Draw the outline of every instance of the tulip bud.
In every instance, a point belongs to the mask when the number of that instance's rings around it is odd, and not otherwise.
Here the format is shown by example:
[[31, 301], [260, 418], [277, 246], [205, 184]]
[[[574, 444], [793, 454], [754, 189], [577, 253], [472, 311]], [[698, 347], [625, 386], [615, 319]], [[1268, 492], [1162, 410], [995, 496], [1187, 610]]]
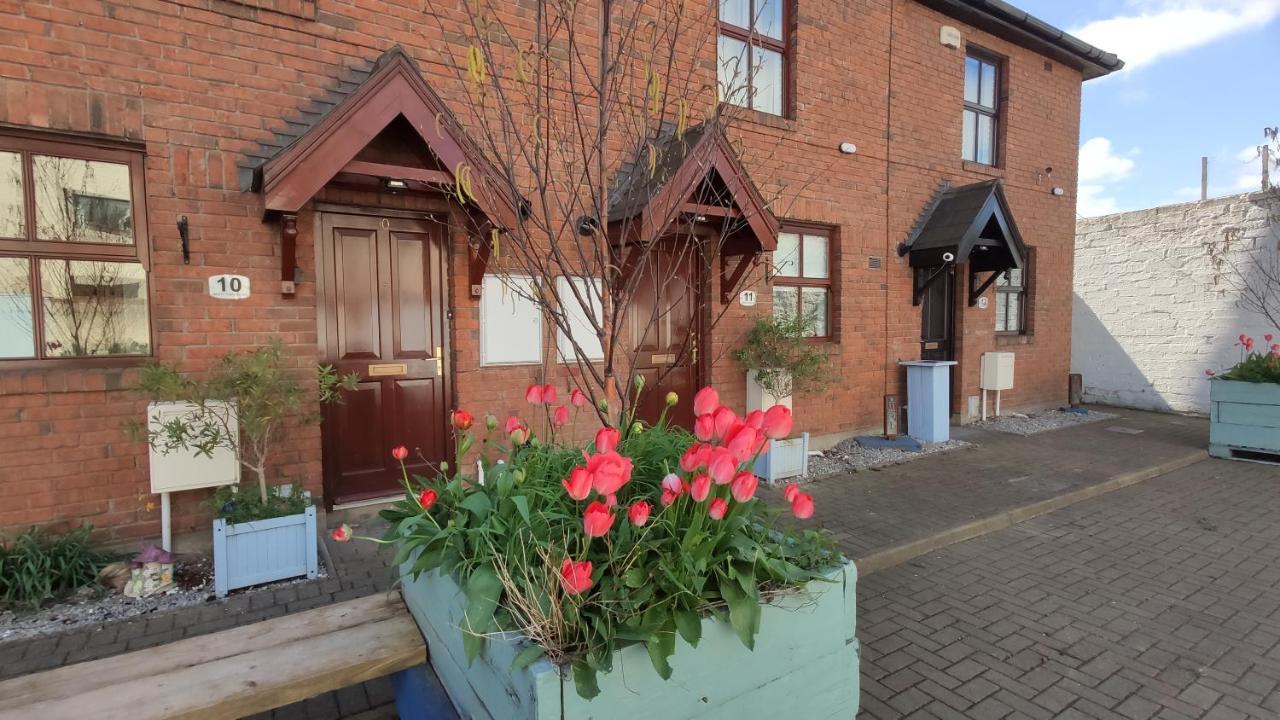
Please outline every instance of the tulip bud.
[[641, 375], [636, 375], [633, 382], [636, 390], [638, 391], [642, 390], [645, 384], [645, 378]]
[[440, 463], [441, 471], [444, 472], [448, 472], [449, 468], [449, 465], [447, 461], [443, 461]]
[[676, 392], [672, 391], [667, 393], [665, 400], [667, 407], [673, 407], [678, 404], [679, 400], [679, 396]]
[[497, 417], [491, 414], [487, 414], [485, 418], [485, 425], [488, 431], [494, 431], [498, 425], [498, 421]]
[[631, 427], [631, 432], [634, 434], [641, 434], [644, 430], [643, 424], [639, 421], [635, 421]]
[[607, 412], [609, 408], [608, 399], [603, 397], [598, 400], [597, 404], [597, 408], [602, 412]]

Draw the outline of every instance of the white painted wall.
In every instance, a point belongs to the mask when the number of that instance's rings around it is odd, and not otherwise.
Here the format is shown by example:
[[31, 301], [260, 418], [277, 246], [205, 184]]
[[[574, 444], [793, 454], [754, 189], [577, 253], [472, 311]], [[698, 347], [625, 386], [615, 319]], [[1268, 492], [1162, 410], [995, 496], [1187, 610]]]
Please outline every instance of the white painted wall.
[[1280, 194], [1249, 194], [1079, 220], [1076, 238], [1072, 338], [1072, 371], [1083, 375], [1085, 401], [1148, 409], [1208, 414], [1209, 390], [1205, 369], [1224, 370], [1240, 359], [1236, 338], [1243, 332], [1261, 339], [1263, 333], [1277, 333], [1262, 317], [1238, 309], [1235, 296], [1225, 283], [1214, 283], [1217, 272], [1207, 250], [1208, 243], [1221, 243], [1229, 229], [1235, 229], [1229, 251], [1238, 262], [1255, 262], [1258, 253], [1280, 253], [1280, 226], [1271, 218], [1280, 213]]

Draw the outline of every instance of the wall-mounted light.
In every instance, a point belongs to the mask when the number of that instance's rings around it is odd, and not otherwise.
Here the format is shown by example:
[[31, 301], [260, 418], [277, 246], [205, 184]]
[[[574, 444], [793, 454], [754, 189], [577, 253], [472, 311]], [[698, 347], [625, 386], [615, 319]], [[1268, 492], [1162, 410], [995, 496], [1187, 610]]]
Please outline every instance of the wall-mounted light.
[[850, 142], [844, 142], [839, 145], [839, 151], [844, 154], [854, 154], [857, 152], [857, 148], [855, 144]]
[[1052, 194], [1056, 196], [1063, 196], [1065, 192], [1063, 188], [1059, 186], [1055, 186], [1052, 190]]
[[388, 178], [383, 181], [387, 190], [404, 190], [408, 188], [408, 182], [402, 179]]

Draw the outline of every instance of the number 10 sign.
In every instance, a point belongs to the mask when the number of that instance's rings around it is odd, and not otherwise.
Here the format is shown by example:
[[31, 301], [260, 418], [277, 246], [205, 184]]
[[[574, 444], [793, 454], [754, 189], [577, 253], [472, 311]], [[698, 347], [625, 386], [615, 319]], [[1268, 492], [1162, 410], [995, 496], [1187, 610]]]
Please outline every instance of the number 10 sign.
[[235, 300], [248, 298], [250, 294], [250, 281], [248, 277], [239, 275], [216, 275], [209, 278], [209, 293], [211, 297], [219, 299], [230, 299]]

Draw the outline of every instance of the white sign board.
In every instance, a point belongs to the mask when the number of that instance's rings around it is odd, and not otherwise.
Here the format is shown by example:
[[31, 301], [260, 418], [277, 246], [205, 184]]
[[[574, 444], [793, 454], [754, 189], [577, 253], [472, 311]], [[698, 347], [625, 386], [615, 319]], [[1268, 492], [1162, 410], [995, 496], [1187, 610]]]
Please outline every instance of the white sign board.
[[[167, 451], [159, 441], [150, 448], [150, 483], [153, 494], [211, 487], [238, 483], [240, 479], [240, 467], [233, 449], [222, 447], [215, 448], [209, 457], [199, 455], [193, 450], [176, 449]], [[153, 402], [148, 405], [148, 430], [153, 434], [160, 430], [165, 423], [192, 415], [198, 410], [195, 405], [179, 402]], [[226, 403], [211, 403], [213, 410], [225, 418], [230, 432], [238, 434], [238, 424], [234, 406]]]
[[209, 277], [209, 294], [214, 298], [236, 300], [248, 298], [250, 294], [250, 281], [247, 276], [224, 274]]
[[978, 299], [977, 306], [980, 309], [987, 309], [989, 305], [988, 297], [984, 296]]
[[740, 305], [744, 307], [751, 307], [755, 306], [757, 301], [756, 292], [752, 290], [742, 290], [739, 296]]

